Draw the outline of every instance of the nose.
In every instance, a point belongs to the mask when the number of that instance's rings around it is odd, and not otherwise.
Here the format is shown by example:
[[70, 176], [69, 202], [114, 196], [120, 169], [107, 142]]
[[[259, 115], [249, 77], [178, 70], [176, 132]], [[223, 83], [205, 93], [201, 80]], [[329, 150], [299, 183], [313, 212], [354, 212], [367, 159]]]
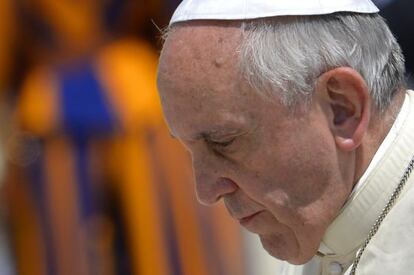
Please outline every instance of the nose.
[[195, 178], [196, 186], [196, 191], [199, 202], [205, 205], [212, 205], [218, 201], [225, 195], [235, 192], [238, 188], [237, 184], [233, 181], [227, 177], [225, 177], [223, 171], [216, 169], [206, 161], [201, 162], [197, 161], [193, 161], [193, 166]]

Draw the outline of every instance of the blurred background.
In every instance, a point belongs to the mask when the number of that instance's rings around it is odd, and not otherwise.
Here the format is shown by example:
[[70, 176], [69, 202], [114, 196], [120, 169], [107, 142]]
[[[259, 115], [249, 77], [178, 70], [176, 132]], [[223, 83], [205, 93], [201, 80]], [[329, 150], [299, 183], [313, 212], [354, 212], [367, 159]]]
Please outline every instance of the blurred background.
[[[159, 28], [165, 27], [179, 0], [0, 0], [0, 102], [1, 136], [0, 169], [1, 179], [0, 204], [0, 275], [129, 275], [183, 275], [248, 274], [258, 265], [265, 271], [269, 258], [260, 248], [257, 239], [243, 232], [228, 216], [222, 205], [212, 208], [201, 206], [195, 200], [190, 163], [187, 155], [176, 141], [172, 140], [164, 124], [156, 90], [156, 70], [161, 36]], [[253, 262], [249, 263], [250, 253], [259, 257]]]
[[[270, 257], [262, 250], [257, 238], [241, 230], [238, 224], [230, 219], [222, 205], [210, 208], [199, 205], [195, 199], [190, 163], [187, 155], [176, 141], [171, 139], [163, 121], [155, 86], [157, 59], [161, 45], [159, 29], [166, 26], [173, 11], [180, 1], [176, 0], [0, 0], [0, 265], [0, 275], [238, 275], [263, 275], [278, 274], [278, 262]], [[384, 0], [377, 2], [403, 47], [409, 72], [414, 71], [413, 16], [413, 2], [408, 0]]]

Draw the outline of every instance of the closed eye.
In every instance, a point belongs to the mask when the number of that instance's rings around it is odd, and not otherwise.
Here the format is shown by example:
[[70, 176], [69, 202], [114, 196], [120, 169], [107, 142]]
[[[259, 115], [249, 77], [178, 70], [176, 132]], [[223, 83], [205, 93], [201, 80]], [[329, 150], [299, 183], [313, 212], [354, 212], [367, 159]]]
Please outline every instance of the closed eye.
[[224, 148], [228, 147], [234, 142], [236, 138], [232, 138], [232, 139], [224, 141], [216, 141], [210, 140], [209, 139], [208, 144], [214, 148]]

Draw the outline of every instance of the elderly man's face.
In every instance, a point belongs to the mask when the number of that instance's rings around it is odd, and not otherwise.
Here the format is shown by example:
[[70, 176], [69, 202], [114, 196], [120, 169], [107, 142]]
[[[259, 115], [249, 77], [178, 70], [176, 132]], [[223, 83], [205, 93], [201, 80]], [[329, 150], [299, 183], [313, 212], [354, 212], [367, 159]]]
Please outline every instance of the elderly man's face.
[[198, 198], [202, 203], [210, 204], [223, 199], [230, 215], [248, 230], [259, 235], [264, 248], [272, 255], [295, 264], [301, 264], [309, 260], [316, 252], [325, 231], [339, 211], [351, 189], [350, 179], [343, 176], [339, 168], [337, 152], [334, 139], [329, 131], [328, 122], [317, 104], [312, 104], [308, 111], [299, 111], [294, 114], [276, 100], [260, 96], [258, 92], [251, 89], [238, 70], [238, 46], [241, 40], [241, 32], [238, 24], [191, 23], [185, 26], [177, 26], [167, 40], [160, 60], [158, 84], [166, 119], [172, 134], [183, 143], [192, 156]]

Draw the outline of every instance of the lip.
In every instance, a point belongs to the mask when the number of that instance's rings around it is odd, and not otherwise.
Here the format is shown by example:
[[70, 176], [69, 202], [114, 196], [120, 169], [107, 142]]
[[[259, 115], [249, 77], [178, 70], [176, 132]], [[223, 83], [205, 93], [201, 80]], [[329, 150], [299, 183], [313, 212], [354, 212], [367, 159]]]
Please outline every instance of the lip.
[[259, 211], [251, 215], [239, 219], [239, 223], [242, 225], [246, 225], [247, 224], [256, 216], [263, 211]]

